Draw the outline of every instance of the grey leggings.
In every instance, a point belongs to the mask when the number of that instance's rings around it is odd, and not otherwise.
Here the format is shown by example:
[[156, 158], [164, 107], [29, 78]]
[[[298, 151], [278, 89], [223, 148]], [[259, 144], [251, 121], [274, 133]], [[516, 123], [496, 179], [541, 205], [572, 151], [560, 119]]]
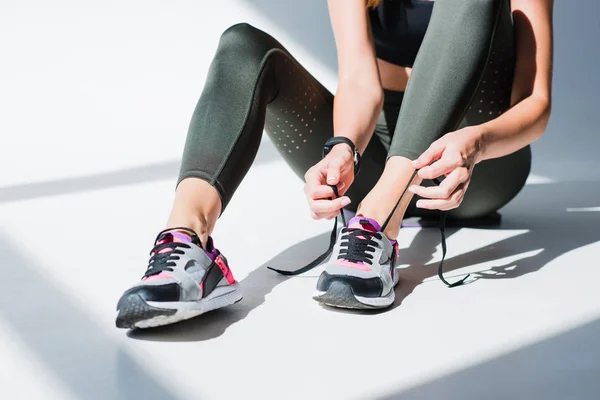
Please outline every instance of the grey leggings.
[[[205, 180], [216, 188], [225, 208], [253, 162], [259, 146], [264, 129], [284, 159], [301, 179], [307, 170], [321, 159], [322, 147], [326, 140], [333, 135], [333, 95], [317, 81], [271, 36], [247, 24], [237, 24], [223, 33], [202, 94], [192, 117], [183, 156], [179, 180], [193, 177]], [[364, 154], [361, 170], [347, 193], [356, 207], [372, 188], [382, 173], [387, 159], [392, 156], [402, 156], [411, 159], [418, 157], [436, 139], [463, 126], [481, 124], [497, 117], [509, 108], [514, 66], [514, 37], [509, 0], [438, 0], [435, 5], [428, 29], [420, 49], [405, 93], [386, 91], [384, 109], [380, 116], [375, 133]], [[452, 218], [477, 218], [496, 211], [516, 196], [524, 184], [530, 170], [531, 150], [527, 147], [506, 157], [482, 162], [475, 167], [469, 189], [461, 206], [449, 213]], [[413, 202], [407, 213], [416, 216], [428, 213], [415, 208]]]

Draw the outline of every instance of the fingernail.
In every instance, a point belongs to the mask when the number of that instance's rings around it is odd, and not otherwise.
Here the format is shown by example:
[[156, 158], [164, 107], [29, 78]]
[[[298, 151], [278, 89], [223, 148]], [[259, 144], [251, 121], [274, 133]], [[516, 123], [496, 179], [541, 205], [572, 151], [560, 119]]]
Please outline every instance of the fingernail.
[[410, 186], [408, 190], [413, 193], [417, 192], [416, 191], [416, 186]]
[[413, 160], [412, 163], [413, 166], [417, 166], [419, 164], [419, 160], [417, 159], [418, 160]]
[[336, 179], [336, 177], [335, 176], [331, 176], [327, 178], [327, 182], [331, 184], [335, 183]]
[[342, 206], [344, 207], [351, 203], [351, 201], [348, 197], [344, 197], [341, 201]]
[[416, 203], [416, 207], [418, 208], [422, 208], [422, 203], [421, 201], [417, 201]]
[[338, 190], [341, 190], [346, 186], [345, 183], [344, 184], [343, 182], [338, 185]]

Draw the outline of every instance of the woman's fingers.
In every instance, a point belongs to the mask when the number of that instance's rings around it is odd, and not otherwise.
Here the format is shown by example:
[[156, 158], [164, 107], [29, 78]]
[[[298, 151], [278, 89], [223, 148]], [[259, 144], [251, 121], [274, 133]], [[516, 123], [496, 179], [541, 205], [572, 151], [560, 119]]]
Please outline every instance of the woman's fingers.
[[315, 200], [311, 201], [311, 209], [314, 213], [323, 218], [332, 214], [337, 214], [341, 208], [345, 207], [351, 202], [349, 198], [344, 196], [337, 199], [331, 200]]
[[428, 149], [417, 159], [412, 162], [413, 166], [417, 169], [419, 169], [429, 165], [442, 156], [445, 146], [439, 141], [435, 141], [437, 142], [432, 143]]
[[464, 197], [466, 191], [467, 185], [466, 183], [461, 183], [453, 193], [449, 197], [440, 199], [421, 199], [416, 202], [416, 207], [424, 209], [448, 211], [457, 208], [461, 203]]
[[309, 196], [311, 190], [316, 187], [322, 185], [321, 181], [323, 176], [319, 170], [318, 165], [316, 165], [308, 170], [305, 174], [304, 178], [305, 182], [304, 190], [306, 195]]
[[[349, 154], [348, 157], [336, 157], [332, 156], [323, 160], [310, 169], [305, 175], [305, 182], [304, 191], [309, 203], [312, 219], [333, 219], [339, 213], [342, 208], [350, 204], [350, 200], [347, 196], [343, 196], [349, 186], [352, 182], [352, 175], [353, 171], [349, 168], [354, 165], [350, 162], [343, 163], [344, 158], [348, 158], [351, 161]], [[337, 191], [340, 197], [336, 198], [335, 192], [332, 187], [326, 184], [329, 178], [335, 178]]]
[[409, 188], [409, 191], [421, 197], [429, 199], [446, 199], [450, 197], [460, 185], [468, 180], [469, 176], [468, 171], [465, 167], [454, 169], [443, 181], [439, 186], [433, 186], [427, 187], [414, 185]]
[[455, 209], [460, 205], [464, 197], [470, 177], [468, 169], [464, 167], [454, 169], [439, 186], [425, 187], [413, 185], [408, 190], [424, 198], [417, 201], [416, 206], [419, 208], [435, 210], [436, 209], [444, 211]]
[[[330, 186], [324, 185], [318, 185], [318, 186], [306, 189], [308, 191], [307, 195], [311, 200], [327, 199], [335, 197], [334, 191]], [[345, 184], [342, 182], [337, 185], [338, 193], [339, 193], [345, 188]]]
[[416, 204], [417, 208], [425, 209], [434, 210], [448, 211], [453, 209], [458, 208], [462, 201], [462, 193], [457, 192], [457, 194], [450, 197], [450, 199], [438, 200], [418, 200]]
[[332, 185], [337, 185], [343, 172], [344, 160], [337, 158], [332, 158], [328, 163], [326, 176], [327, 178], [327, 184]]
[[420, 178], [432, 180], [444, 175], [447, 175], [455, 169], [459, 168], [464, 166], [464, 161], [460, 154], [456, 153], [451, 153], [447, 152], [443, 154], [441, 159], [428, 166], [426, 166], [419, 170], [418, 174]]

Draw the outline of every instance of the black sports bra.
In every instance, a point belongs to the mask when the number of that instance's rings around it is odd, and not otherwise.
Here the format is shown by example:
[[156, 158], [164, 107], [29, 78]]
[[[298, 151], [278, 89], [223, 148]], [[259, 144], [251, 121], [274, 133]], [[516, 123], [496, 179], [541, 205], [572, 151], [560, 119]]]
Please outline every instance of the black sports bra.
[[408, 67], [412, 67], [428, 26], [433, 8], [434, 1], [414, 0], [408, 2], [404, 0], [383, 0], [378, 7], [370, 11], [370, 17], [374, 39], [375, 48], [377, 57], [394, 64]]

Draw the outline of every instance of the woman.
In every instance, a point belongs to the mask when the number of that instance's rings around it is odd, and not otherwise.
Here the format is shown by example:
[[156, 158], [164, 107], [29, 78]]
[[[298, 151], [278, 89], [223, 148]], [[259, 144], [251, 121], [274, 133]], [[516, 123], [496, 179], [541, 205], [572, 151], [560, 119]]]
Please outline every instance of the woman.
[[[415, 0], [329, 0], [329, 10], [338, 53], [339, 81], [335, 98], [320, 84], [271, 36], [247, 24], [235, 25], [223, 33], [189, 129], [173, 208], [165, 230], [159, 233], [143, 280], [124, 293], [118, 304], [117, 327], [157, 327], [238, 302], [243, 297], [225, 258], [214, 246], [210, 233], [254, 160], [264, 129], [294, 172], [305, 179], [305, 191], [313, 218], [334, 219], [343, 207], [357, 212], [335, 242], [333, 253], [317, 283], [316, 300], [329, 305], [352, 308], [383, 308], [392, 305], [397, 275], [394, 270], [398, 253], [397, 237], [404, 215], [422, 216], [433, 210], [449, 211], [454, 219], [478, 218], [495, 212], [518, 194], [529, 174], [531, 155], [528, 145], [543, 135], [550, 114], [553, 0], [439, 0], [435, 2]], [[427, 182], [444, 177], [439, 187]], [[421, 199], [410, 203], [414, 193]]]

